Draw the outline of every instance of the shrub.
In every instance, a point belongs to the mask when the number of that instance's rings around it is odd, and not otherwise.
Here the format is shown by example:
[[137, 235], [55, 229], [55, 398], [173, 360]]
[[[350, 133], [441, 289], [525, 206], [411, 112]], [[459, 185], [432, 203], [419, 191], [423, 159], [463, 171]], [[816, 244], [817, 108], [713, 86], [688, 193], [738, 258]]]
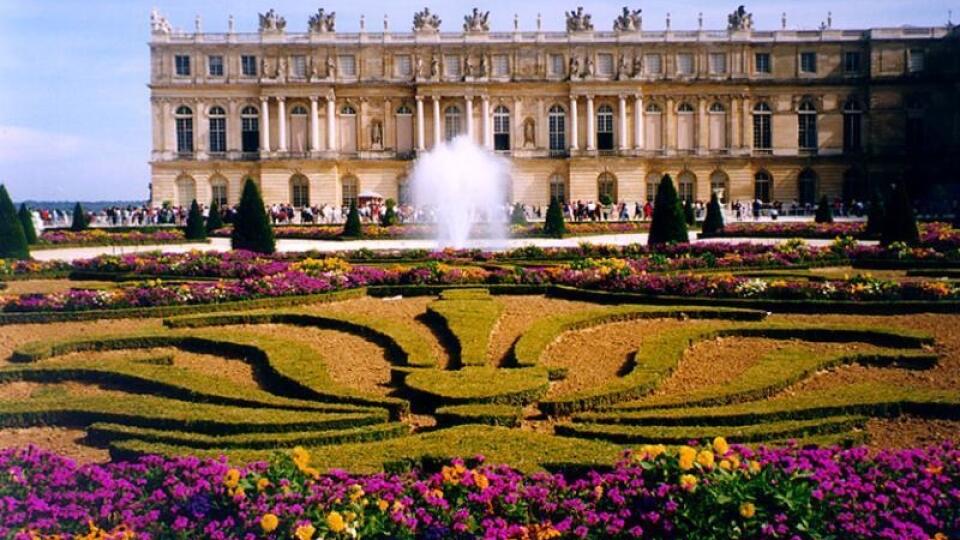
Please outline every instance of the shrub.
[[868, 211], [866, 227], [864, 233], [866, 237], [874, 238], [880, 236], [882, 232], [884, 220], [884, 202], [879, 191], [875, 189], [871, 196]]
[[691, 199], [686, 199], [683, 206], [685, 222], [686, 222], [688, 226], [693, 226], [696, 222], [695, 211], [693, 207]]
[[18, 218], [22, 226], [25, 238], [28, 245], [34, 245], [39, 241], [34, 227], [32, 214], [23, 202], [18, 213]]
[[29, 259], [29, 249], [23, 229], [14, 206], [5, 187], [0, 184], [0, 259]]
[[342, 234], [343, 237], [355, 238], [359, 238], [363, 236], [362, 226], [360, 220], [359, 212], [355, 201], [351, 201], [349, 212]]
[[648, 241], [649, 245], [673, 243], [687, 243], [689, 239], [684, 212], [671, 178], [668, 174], [663, 176], [657, 191]]
[[611, 196], [607, 194], [604, 194], [599, 197], [599, 201], [601, 205], [606, 206], [610, 206], [613, 202]]
[[269, 222], [259, 190], [253, 180], [247, 179], [245, 183], [240, 203], [231, 234], [231, 245], [233, 249], [241, 249], [268, 254], [275, 252], [275, 241], [272, 229]]
[[224, 227], [224, 223], [221, 214], [219, 206], [215, 199], [210, 206], [209, 213], [206, 224], [206, 230], [208, 234]]
[[185, 237], [188, 240], [202, 240], [206, 239], [206, 230], [204, 222], [204, 218], [200, 209], [199, 205], [195, 199], [192, 202], [186, 224]]
[[511, 217], [511, 224], [516, 225], [524, 225], [528, 224], [522, 203], [515, 203], [512, 210]]
[[86, 230], [89, 225], [89, 219], [80, 202], [77, 202], [74, 207], [71, 226], [70, 229], [76, 232]]
[[707, 212], [702, 227], [702, 235], [707, 236], [721, 234], [724, 228], [724, 222], [722, 213], [717, 194], [713, 193], [707, 208]]
[[826, 195], [823, 195], [819, 201], [816, 209], [815, 218], [815, 223], [833, 223], [833, 217], [832, 210]]
[[545, 235], [557, 238], [562, 238], [566, 233], [566, 228], [564, 220], [563, 211], [559, 199], [552, 198], [549, 206], [547, 212], [543, 230]]
[[395, 209], [397, 203], [392, 198], [388, 198], [385, 202], [386, 209], [384, 214], [381, 218], [381, 225], [385, 227], [396, 225], [400, 222]]
[[888, 199], [884, 213], [883, 226], [881, 233], [881, 245], [889, 245], [895, 242], [903, 242], [911, 246], [919, 245], [919, 233], [915, 215], [910, 198], [908, 188], [905, 182], [901, 181], [895, 187], [893, 192]]

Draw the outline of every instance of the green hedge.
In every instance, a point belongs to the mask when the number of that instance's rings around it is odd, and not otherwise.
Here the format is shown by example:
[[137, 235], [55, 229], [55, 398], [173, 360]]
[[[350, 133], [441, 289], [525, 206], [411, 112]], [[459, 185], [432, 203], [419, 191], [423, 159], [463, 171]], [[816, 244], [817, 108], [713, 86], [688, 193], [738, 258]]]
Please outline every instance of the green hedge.
[[380, 297], [405, 296], [411, 297], [420, 296], [436, 296], [446, 291], [465, 289], [485, 288], [492, 295], [543, 295], [549, 290], [549, 285], [521, 285], [499, 284], [478, 284], [476, 285], [407, 285], [373, 286], [367, 288], [367, 294], [371, 296]]
[[406, 376], [405, 384], [415, 394], [415, 398], [427, 405], [437, 406], [472, 403], [490, 403], [522, 405], [535, 401], [545, 394], [549, 384], [547, 370], [540, 367], [505, 369], [498, 369], [488, 366], [470, 366], [457, 370], [420, 370]]
[[438, 425], [446, 427], [461, 424], [483, 424], [519, 428], [522, 417], [522, 409], [516, 406], [492, 404], [472, 404], [468, 405], [450, 406], [438, 408], [435, 412]]
[[450, 344], [451, 357], [458, 366], [483, 366], [488, 364], [487, 354], [490, 336], [502, 313], [504, 305], [493, 299], [486, 289], [458, 289], [441, 292], [440, 298], [427, 306], [427, 320], [435, 322], [443, 337], [442, 341]]

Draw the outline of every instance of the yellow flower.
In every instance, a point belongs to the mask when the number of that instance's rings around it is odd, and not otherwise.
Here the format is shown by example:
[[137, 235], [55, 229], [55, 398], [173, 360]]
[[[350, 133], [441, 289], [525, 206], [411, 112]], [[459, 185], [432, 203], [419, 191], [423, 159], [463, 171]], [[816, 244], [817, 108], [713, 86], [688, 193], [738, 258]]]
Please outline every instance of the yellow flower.
[[729, 446], [725, 438], [719, 436], [714, 439], [713, 444], [713, 448], [716, 453], [722, 456], [726, 454], [729, 450]]
[[223, 482], [226, 487], [231, 489], [237, 487], [240, 477], [240, 471], [236, 469], [229, 469], [225, 475]]
[[756, 509], [754, 504], [749, 502], [743, 502], [739, 508], [739, 512], [742, 517], [747, 519], [751, 518], [755, 515]]
[[308, 451], [301, 446], [298, 446], [293, 449], [292, 454], [292, 459], [299, 469], [303, 470], [309, 463], [310, 459], [310, 455]]
[[697, 456], [696, 460], [702, 467], [707, 468], [712, 468], [714, 464], [714, 455], [712, 451], [706, 449], [699, 452]]
[[730, 462], [732, 471], [733, 470], [738, 470], [740, 467], [741, 463], [739, 458], [735, 455], [731, 455], [728, 459]]
[[383, 499], [379, 499], [377, 503], [378, 509], [382, 512], [386, 511], [389, 507], [389, 503]]
[[684, 489], [692, 492], [695, 490], [698, 482], [698, 479], [694, 476], [689, 474], [685, 474], [680, 477], [680, 486]]
[[641, 460], [646, 459], [653, 460], [655, 459], [666, 451], [666, 447], [661, 444], [656, 445], [644, 445], [642, 448], [640, 458]]
[[346, 525], [342, 515], [336, 511], [332, 511], [327, 515], [326, 519], [326, 523], [328, 528], [331, 532], [338, 533], [342, 532], [346, 527]]
[[295, 536], [297, 540], [312, 540], [313, 536], [315, 533], [315, 528], [309, 523], [304, 525], [300, 525], [295, 531]]
[[722, 459], [719, 464], [719, 468], [726, 471], [730, 471], [732, 469], [732, 465], [731, 461], [727, 459]]
[[761, 469], [761, 465], [758, 461], [752, 460], [749, 463], [749, 471], [754, 474], [760, 473]]
[[233, 492], [233, 497], [237, 500], [241, 500], [245, 498], [245, 491], [243, 487], [242, 486], [238, 486]]
[[681, 470], [688, 470], [693, 467], [694, 461], [696, 457], [696, 450], [693, 448], [688, 446], [684, 446], [679, 449], [678, 456], [679, 466]]
[[259, 492], [263, 492], [268, 487], [270, 483], [268, 479], [266, 478], [260, 478], [257, 482], [257, 489]]
[[276, 515], [271, 513], [267, 513], [262, 517], [260, 521], [260, 525], [264, 533], [269, 533], [273, 531], [278, 527], [279, 521]]
[[351, 502], [355, 502], [359, 499], [363, 497], [364, 493], [362, 487], [358, 484], [351, 485], [349, 499], [350, 497]]

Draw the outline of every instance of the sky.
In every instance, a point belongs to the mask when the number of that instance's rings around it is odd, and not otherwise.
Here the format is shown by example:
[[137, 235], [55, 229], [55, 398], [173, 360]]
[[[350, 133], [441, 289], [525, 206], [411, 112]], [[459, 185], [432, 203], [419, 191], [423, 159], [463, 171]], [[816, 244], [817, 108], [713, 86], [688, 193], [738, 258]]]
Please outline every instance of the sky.
[[[542, 13], [544, 30], [563, 30], [564, 12], [582, 4], [598, 29], [608, 30], [626, 0], [604, 1], [574, 0], [562, 4], [546, 0], [445, 0], [431, 3], [427, 0], [352, 0], [348, 2], [306, 2], [302, 0], [189, 0], [0, 0], [0, 183], [6, 184], [14, 200], [142, 200], [148, 197], [150, 145], [149, 66], [149, 14], [152, 7], [160, 10], [175, 28], [193, 29], [195, 15], [201, 15], [204, 31], [226, 32], [228, 14], [235, 15], [237, 31], [256, 32], [259, 13], [272, 7], [288, 20], [288, 31], [303, 31], [310, 14], [322, 6], [337, 13], [337, 30], [358, 31], [361, 13], [366, 15], [368, 31], [380, 30], [384, 14], [389, 15], [391, 31], [409, 31], [413, 13], [427, 5], [443, 19], [442, 31], [459, 31], [464, 15], [476, 6], [489, 11], [492, 30], [512, 30], [514, 13], [519, 16], [521, 30], [534, 30], [537, 14]], [[831, 10], [834, 28], [944, 25], [951, 9], [960, 21], [960, 0], [767, 0], [747, 5], [759, 30], [779, 29], [781, 13], [787, 12], [788, 29], [817, 28]], [[673, 30], [696, 29], [698, 13], [702, 11], [705, 29], [722, 29], [738, 1], [648, 0], [628, 4], [643, 9], [644, 29], [663, 30], [667, 12], [671, 13]]]

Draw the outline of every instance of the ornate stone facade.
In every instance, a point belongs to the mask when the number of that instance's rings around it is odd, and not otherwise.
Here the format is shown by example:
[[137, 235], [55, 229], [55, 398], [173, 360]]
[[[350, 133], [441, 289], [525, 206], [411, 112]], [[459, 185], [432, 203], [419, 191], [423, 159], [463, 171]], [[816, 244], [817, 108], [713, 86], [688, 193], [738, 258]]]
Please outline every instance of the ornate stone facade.
[[625, 9], [604, 31], [596, 30], [589, 14], [579, 9], [566, 13], [567, 32], [527, 31], [490, 32], [485, 11], [466, 13], [462, 33], [440, 32], [441, 18], [425, 9], [413, 18], [414, 33], [373, 32], [336, 32], [334, 14], [320, 10], [304, 24], [305, 33], [287, 31], [285, 18], [271, 10], [261, 15], [258, 33], [179, 33], [158, 13], [151, 14], [152, 202], [188, 205], [191, 199], [237, 203], [244, 177], [258, 180], [268, 202], [338, 203], [366, 189], [403, 200], [407, 194], [404, 182], [415, 155], [458, 133], [511, 157], [513, 164], [512, 200], [542, 205], [557, 194], [569, 200], [597, 200], [602, 192], [631, 203], [651, 198], [657, 177], [670, 172], [684, 195], [706, 200], [715, 191], [727, 202], [757, 197], [787, 201], [837, 195], [860, 196], [865, 183], [897, 181], [917, 162], [916, 153], [957, 154], [960, 124], [957, 118], [957, 31], [947, 27], [852, 30], [758, 31], [745, 7], [730, 14], [727, 30], [643, 30], [640, 10]]

